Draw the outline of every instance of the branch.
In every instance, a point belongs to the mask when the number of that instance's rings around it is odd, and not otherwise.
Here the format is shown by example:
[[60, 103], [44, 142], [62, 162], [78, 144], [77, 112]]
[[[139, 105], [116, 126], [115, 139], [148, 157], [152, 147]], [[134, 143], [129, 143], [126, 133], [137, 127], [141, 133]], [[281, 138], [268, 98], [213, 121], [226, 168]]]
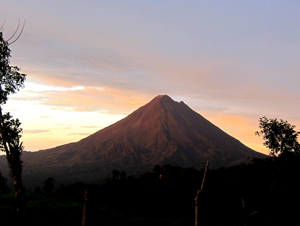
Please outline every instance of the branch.
[[4, 129], [4, 122], [2, 113], [2, 109], [0, 105], [0, 131], [2, 139], [4, 149], [6, 153], [6, 156], [9, 157], [10, 155], [10, 154], [9, 150], [7, 146], [6, 135]]
[[207, 161], [207, 162], [203, 178], [201, 187], [200, 188], [197, 192], [197, 194], [195, 198], [194, 197], [195, 203], [195, 226], [198, 226], [198, 203], [199, 195], [203, 188], [206, 176], [207, 170], [209, 165], [209, 161]]
[[5, 24], [6, 20], [5, 20], [0, 29], [0, 31], [3, 31], [3, 28]]
[[12, 36], [8, 39], [6, 40], [7, 42], [13, 38], [17, 32], [19, 28], [20, 24], [20, 19], [19, 19], [17, 28], [16, 29]]
[[[22, 27], [21, 31], [17, 38], [15, 40], [8, 44], [8, 46], [12, 44], [18, 40], [22, 33], [25, 26], [26, 20], [25, 18], [25, 20]], [[19, 26], [18, 25], [18, 27], [19, 27]], [[18, 31], [18, 28], [17, 29]], [[14, 36], [14, 35], [13, 34], [13, 36]]]
[[247, 217], [247, 212], [245, 206], [244, 200], [245, 199], [241, 198], [244, 212]]
[[198, 189], [197, 194], [195, 198], [196, 203], [198, 200], [199, 193], [203, 190], [203, 188], [206, 176], [207, 170], [209, 165], [209, 161], [207, 161], [207, 162], [203, 178], [202, 183], [200, 189]]
[[201, 187], [197, 192], [197, 199], [199, 194], [203, 189], [204, 184], [205, 180], [207, 171], [209, 165], [209, 161], [207, 161], [207, 162], [204, 174], [202, 182]]

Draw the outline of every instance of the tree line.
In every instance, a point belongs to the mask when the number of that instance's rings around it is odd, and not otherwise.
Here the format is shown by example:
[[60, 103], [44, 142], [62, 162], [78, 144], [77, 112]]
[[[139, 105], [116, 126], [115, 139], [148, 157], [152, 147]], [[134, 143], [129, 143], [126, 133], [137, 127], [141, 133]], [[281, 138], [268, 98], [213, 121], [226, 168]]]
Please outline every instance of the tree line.
[[[86, 219], [87, 225], [93, 225], [100, 222], [106, 225], [116, 225], [112, 216], [112, 212], [118, 212], [122, 218], [117, 218], [126, 225], [132, 225], [136, 216], [142, 216], [146, 219], [172, 219], [168, 225], [173, 225], [176, 220], [181, 219], [183, 225], [194, 225], [194, 213], [195, 206], [194, 199], [201, 185], [205, 169], [199, 170], [169, 165], [162, 166], [156, 165], [151, 172], [147, 172], [138, 177], [114, 177], [115, 172], [102, 184], [86, 184], [79, 182], [67, 185], [57, 185], [53, 179], [45, 180], [45, 186], [27, 194], [34, 194], [41, 201], [45, 197], [49, 200], [56, 200], [56, 206], [51, 211], [59, 210], [60, 203], [78, 203], [79, 207], [75, 210], [81, 215], [76, 218], [81, 219], [84, 200], [84, 191], [87, 191], [87, 200]], [[253, 159], [246, 163], [234, 166], [212, 170], [208, 169], [203, 189], [199, 195], [198, 207], [199, 225], [288, 225], [297, 220], [298, 214], [297, 204], [300, 200], [299, 188], [300, 158], [293, 154], [291, 155], [283, 155], [275, 158]], [[36, 209], [34, 214], [31, 210], [32, 204], [29, 199], [25, 211], [38, 221], [40, 215], [45, 216], [44, 208]], [[44, 203], [36, 203], [40, 206], [46, 205]]]

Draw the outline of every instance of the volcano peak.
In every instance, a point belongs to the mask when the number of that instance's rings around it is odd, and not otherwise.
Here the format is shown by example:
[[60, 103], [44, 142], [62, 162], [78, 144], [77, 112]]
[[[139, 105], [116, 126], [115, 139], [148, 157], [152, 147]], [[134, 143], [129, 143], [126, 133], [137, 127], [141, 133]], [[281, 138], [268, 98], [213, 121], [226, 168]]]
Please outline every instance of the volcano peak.
[[167, 95], [158, 95], [149, 102], [130, 114], [125, 118], [77, 142], [67, 144], [50, 149], [28, 154], [24, 153], [23, 160], [26, 167], [24, 170], [24, 178], [33, 176], [38, 177], [38, 173], [42, 175], [41, 182], [46, 177], [54, 177], [58, 182], [60, 178], [67, 178], [71, 181], [64, 182], [89, 181], [96, 180], [96, 178], [104, 178], [111, 173], [112, 169], [125, 171], [130, 175], [137, 175], [143, 173], [152, 169], [155, 164], [163, 165], [168, 164], [177, 165], [183, 167], [194, 167], [198, 169], [204, 166], [209, 159], [211, 168], [226, 167], [244, 161], [249, 157], [265, 157], [265, 156], [249, 148], [214, 125], [181, 101], [177, 102], [173, 100]]
[[177, 102], [175, 101], [170, 97], [167, 95], [159, 95], [157, 96], [156, 97], [152, 99], [153, 100], [149, 102], [151, 103], [153, 101], [159, 101], [162, 102], [160, 101], [173, 102]]
[[172, 99], [167, 95], [158, 95], [153, 99]]

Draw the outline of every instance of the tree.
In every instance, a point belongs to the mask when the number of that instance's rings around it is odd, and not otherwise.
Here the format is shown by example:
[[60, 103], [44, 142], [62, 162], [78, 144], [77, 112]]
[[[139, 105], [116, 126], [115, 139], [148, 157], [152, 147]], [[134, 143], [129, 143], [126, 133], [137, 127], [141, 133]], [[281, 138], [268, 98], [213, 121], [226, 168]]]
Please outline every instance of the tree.
[[1, 171], [0, 173], [0, 196], [3, 192], [4, 193], [9, 191], [9, 187], [7, 185], [7, 179], [2, 176]]
[[43, 189], [46, 195], [50, 195], [54, 189], [55, 188], [54, 183], [55, 179], [53, 178], [47, 178], [44, 183]]
[[288, 123], [288, 122], [281, 119], [279, 120], [275, 118], [273, 119], [269, 119], [265, 116], [259, 119], [259, 126], [260, 130], [254, 133], [259, 136], [263, 136], [264, 141], [263, 145], [270, 149], [270, 156], [274, 157], [283, 154], [292, 152], [296, 154], [300, 154], [300, 145], [297, 140], [298, 136], [300, 132], [295, 131], [295, 126]]
[[21, 156], [23, 149], [23, 144], [20, 140], [22, 132], [21, 124], [19, 120], [12, 117], [9, 112], [7, 113], [3, 113], [2, 108], [6, 103], [10, 94], [16, 93], [19, 89], [24, 87], [24, 83], [27, 75], [19, 73], [20, 69], [16, 66], [10, 66], [11, 49], [10, 51], [9, 45], [16, 41], [20, 36], [24, 27], [25, 22], [22, 29], [18, 37], [13, 41], [8, 44], [8, 40], [11, 40], [17, 32], [18, 28], [11, 38], [4, 40], [2, 30], [3, 24], [0, 30], [0, 150], [6, 153], [7, 160], [10, 168], [11, 176], [13, 179], [17, 204], [17, 211], [20, 211], [23, 205], [23, 195], [24, 191], [22, 183], [22, 165]]

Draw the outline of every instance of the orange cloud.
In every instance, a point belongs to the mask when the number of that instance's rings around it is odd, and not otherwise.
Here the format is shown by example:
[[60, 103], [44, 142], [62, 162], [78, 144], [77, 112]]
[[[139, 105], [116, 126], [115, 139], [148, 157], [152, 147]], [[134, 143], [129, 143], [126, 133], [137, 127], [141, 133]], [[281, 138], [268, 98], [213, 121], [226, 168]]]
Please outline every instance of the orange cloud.
[[49, 106], [53, 109], [58, 109], [68, 111], [91, 111], [108, 112], [112, 114], [128, 113], [133, 110], [148, 102], [152, 97], [145, 95], [141, 95], [133, 91], [128, 91], [113, 89], [106, 88], [88, 87], [84, 87], [83, 89], [77, 90], [68, 90], [58, 91], [54, 90], [50, 91], [39, 91], [39, 96], [34, 97], [30, 97], [28, 100], [32, 101], [38, 104]]

